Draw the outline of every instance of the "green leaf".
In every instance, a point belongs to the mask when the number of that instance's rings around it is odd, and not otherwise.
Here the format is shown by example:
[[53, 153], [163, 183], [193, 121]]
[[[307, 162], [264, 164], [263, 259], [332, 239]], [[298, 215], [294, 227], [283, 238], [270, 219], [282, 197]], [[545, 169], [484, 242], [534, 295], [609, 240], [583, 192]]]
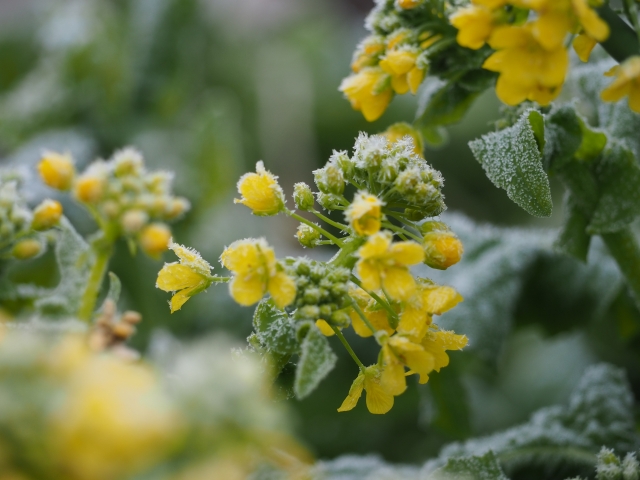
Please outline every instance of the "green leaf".
[[587, 227], [589, 223], [589, 217], [585, 215], [583, 209], [579, 208], [573, 199], [572, 194], [567, 195], [565, 211], [567, 212], [564, 225], [554, 246], [561, 252], [574, 257], [586, 263], [591, 237], [587, 232]]
[[418, 103], [415, 123], [417, 127], [431, 127], [441, 125], [445, 125], [457, 122], [461, 119], [470, 107], [475, 99], [480, 95], [481, 91], [471, 91], [464, 88], [457, 83], [449, 83], [434, 78], [426, 85], [421, 94]]
[[288, 314], [275, 306], [271, 300], [263, 299], [256, 308], [253, 319], [253, 324], [257, 338], [264, 347], [270, 352], [278, 356], [290, 355], [298, 351], [299, 346], [297, 341], [295, 327]]
[[493, 132], [469, 143], [473, 153], [484, 169], [488, 177], [497, 187], [505, 189], [509, 198], [530, 214], [535, 216], [546, 217], [550, 216], [552, 211], [552, 204], [549, 180], [542, 166], [542, 158], [530, 119], [532, 115], [539, 130], [538, 111], [534, 115], [535, 110], [527, 110], [513, 126], [498, 132]]
[[314, 324], [309, 329], [301, 345], [301, 353], [299, 362], [296, 370], [296, 374], [294, 384], [294, 390], [298, 399], [302, 399], [310, 394], [334, 367], [337, 360], [337, 357], [331, 348], [327, 339], [318, 329]]
[[508, 480], [503, 471], [496, 457], [491, 450], [482, 456], [475, 456], [449, 459], [445, 465], [430, 474], [426, 480], [475, 480], [479, 479], [496, 480]]
[[89, 246], [81, 236], [77, 233], [72, 225], [66, 218], [62, 217], [59, 224], [55, 250], [60, 279], [59, 285], [35, 302], [35, 307], [45, 314], [64, 316], [70, 316], [75, 314], [78, 309], [89, 278], [91, 266], [94, 261], [94, 257]]
[[640, 214], [640, 166], [637, 162], [632, 152], [620, 143], [614, 143], [605, 151], [596, 171], [596, 176], [601, 192], [600, 198], [588, 228], [589, 233], [594, 234], [611, 233], [621, 230], [634, 221]]

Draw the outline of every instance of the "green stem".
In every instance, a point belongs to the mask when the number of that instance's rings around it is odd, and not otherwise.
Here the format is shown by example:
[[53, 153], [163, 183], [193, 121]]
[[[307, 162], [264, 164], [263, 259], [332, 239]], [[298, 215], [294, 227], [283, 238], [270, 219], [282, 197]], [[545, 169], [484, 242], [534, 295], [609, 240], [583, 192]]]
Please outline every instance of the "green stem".
[[90, 323], [92, 318], [100, 288], [104, 279], [113, 248], [113, 242], [109, 241], [104, 241], [97, 240], [93, 245], [93, 250], [95, 254], [95, 261], [91, 269], [86, 289], [82, 297], [77, 316], [81, 320], [86, 323]]
[[359, 359], [349, 344], [344, 336], [337, 327], [331, 325], [331, 327], [345, 348], [363, 373], [365, 372], [366, 368], [362, 362]]
[[355, 275], [351, 275], [350, 279], [354, 283], [361, 288], [385, 309], [390, 315], [390, 324], [394, 329], [398, 325], [399, 321], [397, 314], [390, 305], [374, 292], [369, 291], [364, 288], [361, 282]]
[[401, 233], [410, 237], [416, 241], [420, 243], [422, 243], [423, 239], [401, 227], [396, 226], [389, 222], [383, 222], [382, 225], [396, 232], [397, 233]]
[[376, 330], [370, 322], [369, 320], [359, 306], [356, 301], [353, 301], [352, 306], [357, 313], [363, 321], [365, 324], [371, 331], [374, 335], [376, 332]]
[[232, 280], [232, 277], [224, 277], [214, 276], [210, 276], [208, 279], [213, 283], [226, 283]]
[[345, 239], [341, 248], [333, 258], [328, 262], [335, 267], [344, 267], [351, 270], [357, 262], [358, 258], [355, 253], [365, 241], [365, 239], [361, 237], [354, 237], [352, 236]]
[[630, 227], [617, 232], [601, 235], [604, 241], [626, 279], [638, 307], [640, 309], [640, 246], [636, 237]]
[[610, 35], [605, 41], [601, 42], [602, 47], [617, 61], [621, 63], [629, 57], [640, 54], [640, 41], [635, 31], [617, 14], [606, 4], [596, 9], [600, 17], [609, 25], [610, 31]]
[[341, 230], [346, 232], [349, 228], [348, 225], [342, 224], [338, 222], [336, 222], [327, 217], [314, 209], [311, 210], [311, 214], [312, 213], [325, 222]]
[[299, 215], [289, 210], [285, 210], [286, 214], [305, 224], [319, 232], [327, 238], [331, 240], [334, 244], [341, 248], [343, 247], [343, 242], [319, 226]]
[[624, 0], [624, 4], [627, 16], [629, 20], [632, 24], [636, 33], [638, 39], [640, 42], [640, 26], [638, 22], [638, 10], [636, 5], [635, 0]]

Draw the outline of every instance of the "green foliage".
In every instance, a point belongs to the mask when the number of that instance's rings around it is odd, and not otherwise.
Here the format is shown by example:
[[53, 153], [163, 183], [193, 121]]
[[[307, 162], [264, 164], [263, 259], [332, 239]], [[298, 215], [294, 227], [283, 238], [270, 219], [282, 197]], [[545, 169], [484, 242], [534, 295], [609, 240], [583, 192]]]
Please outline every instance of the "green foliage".
[[445, 465], [428, 475], [426, 480], [508, 480], [504, 474], [496, 457], [492, 451], [490, 451], [481, 456], [475, 456], [460, 458], [450, 458]]
[[263, 299], [256, 308], [253, 318], [253, 324], [255, 333], [262, 346], [269, 352], [276, 355], [290, 356], [298, 351], [299, 347], [296, 335], [295, 326], [287, 313], [277, 308], [270, 299]]
[[325, 336], [312, 324], [301, 343], [301, 352], [299, 362], [297, 366], [294, 384], [294, 390], [298, 399], [302, 399], [310, 394], [334, 367], [336, 363], [337, 358]]
[[470, 142], [470, 148], [484, 169], [489, 179], [497, 186], [506, 190], [508, 197], [530, 214], [543, 217], [550, 216], [552, 211], [552, 202], [549, 181], [542, 165], [542, 157], [538, 145], [542, 128], [540, 114], [534, 110], [527, 110], [514, 125], [498, 132], [490, 133], [477, 140]]

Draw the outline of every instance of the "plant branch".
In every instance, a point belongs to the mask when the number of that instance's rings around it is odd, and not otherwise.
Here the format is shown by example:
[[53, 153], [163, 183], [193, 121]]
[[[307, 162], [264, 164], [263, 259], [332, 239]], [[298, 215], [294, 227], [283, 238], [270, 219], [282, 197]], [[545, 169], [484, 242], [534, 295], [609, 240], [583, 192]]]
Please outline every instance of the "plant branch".
[[340, 330], [336, 326], [331, 326], [331, 327], [347, 351], [363, 373], [364, 373], [366, 368], [362, 362], [359, 359]]

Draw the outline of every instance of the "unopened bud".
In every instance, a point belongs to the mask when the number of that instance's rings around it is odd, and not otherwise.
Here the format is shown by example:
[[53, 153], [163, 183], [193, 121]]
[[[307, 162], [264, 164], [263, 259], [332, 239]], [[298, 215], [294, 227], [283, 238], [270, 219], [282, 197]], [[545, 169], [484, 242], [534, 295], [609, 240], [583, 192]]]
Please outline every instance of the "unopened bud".
[[50, 229], [58, 223], [62, 215], [63, 210], [62, 205], [58, 201], [47, 199], [35, 208], [31, 226], [33, 230], [41, 231]]
[[336, 165], [329, 163], [324, 168], [314, 171], [314, 180], [321, 192], [329, 194], [341, 195], [344, 191], [345, 185], [345, 179], [342, 170]]
[[305, 224], [300, 224], [298, 228], [296, 233], [296, 237], [302, 246], [308, 248], [313, 248], [318, 246], [321, 236], [321, 234], [315, 229]]
[[307, 184], [303, 182], [299, 182], [294, 185], [294, 191], [293, 196], [296, 207], [297, 208], [304, 211], [308, 211], [312, 209], [314, 204], [314, 198], [311, 189]]
[[42, 250], [42, 246], [41, 242], [36, 239], [31, 238], [29, 239], [25, 239], [20, 241], [13, 247], [12, 252], [13, 257], [20, 260], [24, 260], [32, 258], [38, 255]]
[[132, 175], [137, 176], [143, 171], [144, 165], [143, 155], [137, 150], [131, 147], [128, 147], [116, 152], [113, 157], [114, 165], [114, 172], [116, 176]]
[[147, 213], [143, 211], [138, 209], [128, 211], [123, 214], [120, 222], [123, 229], [125, 233], [130, 234], [134, 234], [140, 231], [148, 221], [149, 218]]
[[72, 158], [70, 154], [60, 154], [53, 152], [47, 152], [43, 155], [38, 167], [39, 172], [44, 183], [53, 188], [60, 190], [67, 190], [71, 187], [75, 174], [75, 169]]
[[141, 231], [139, 239], [141, 247], [146, 254], [153, 258], [158, 258], [162, 253], [168, 249], [168, 245], [171, 238], [171, 232], [169, 227], [161, 223], [154, 223], [147, 226]]
[[180, 197], [178, 198], [173, 198], [169, 203], [166, 210], [165, 219], [171, 220], [181, 216], [189, 210], [191, 206], [189, 201], [184, 198]]
[[77, 181], [74, 188], [74, 194], [77, 199], [82, 202], [91, 204], [96, 203], [102, 198], [105, 188], [105, 180], [101, 177], [90, 175], [80, 177]]
[[458, 237], [452, 232], [448, 230], [434, 230], [424, 234], [424, 238], [423, 245], [425, 253], [425, 259], [424, 263], [433, 268], [444, 270], [459, 262], [462, 256], [464, 248], [462, 243]]
[[325, 193], [319, 192], [317, 195], [317, 201], [324, 209], [329, 210], [334, 210], [338, 207], [342, 207], [341, 199], [339, 196], [329, 193]]

